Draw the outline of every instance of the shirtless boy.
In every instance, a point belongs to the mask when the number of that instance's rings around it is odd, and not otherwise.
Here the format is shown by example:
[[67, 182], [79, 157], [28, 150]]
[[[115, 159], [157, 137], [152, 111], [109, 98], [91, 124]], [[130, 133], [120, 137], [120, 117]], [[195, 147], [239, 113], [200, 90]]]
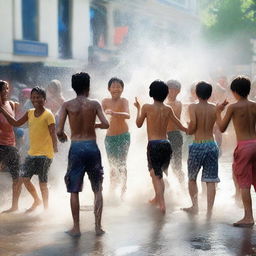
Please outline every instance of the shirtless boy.
[[223, 119], [221, 118], [221, 114], [228, 102], [225, 100], [222, 104], [217, 107], [217, 123], [222, 133], [225, 132], [231, 119], [232, 119], [236, 134], [237, 140], [237, 146], [234, 152], [233, 171], [237, 182], [240, 188], [242, 200], [244, 207], [244, 217], [233, 225], [237, 227], [250, 227], [254, 225], [254, 221], [252, 209], [252, 202], [250, 190], [252, 184], [256, 190], [256, 133], [255, 129], [256, 121], [256, 103], [247, 99], [250, 92], [251, 83], [249, 79], [240, 76], [233, 80], [230, 87], [234, 97], [237, 102], [229, 106]]
[[[182, 170], [182, 153], [183, 137], [180, 131], [174, 123], [170, 120], [168, 124], [167, 131], [168, 138], [171, 144], [172, 150], [173, 150], [171, 162], [172, 167], [180, 183], [183, 184], [184, 182], [184, 174]], [[181, 115], [182, 110], [182, 106], [181, 102], [176, 99], [178, 94], [179, 94], [181, 89], [181, 83], [175, 80], [170, 80], [166, 82], [169, 89], [169, 92], [167, 98], [166, 104], [172, 107], [174, 113], [179, 120]]]
[[194, 140], [193, 144], [189, 145], [188, 168], [189, 188], [189, 192], [193, 206], [188, 208], [183, 208], [183, 210], [194, 215], [198, 213], [198, 191], [196, 179], [201, 167], [203, 168], [201, 181], [207, 183], [207, 217], [210, 218], [212, 214], [212, 210], [214, 202], [216, 190], [215, 187], [215, 183], [219, 182], [218, 173], [218, 154], [219, 152], [218, 147], [214, 140], [213, 129], [216, 119], [216, 105], [207, 102], [212, 92], [212, 86], [205, 82], [199, 82], [196, 86], [196, 92], [199, 102], [195, 103], [189, 105], [190, 122], [188, 128], [188, 134], [194, 134]]
[[158, 205], [162, 213], [165, 213], [166, 209], [164, 197], [164, 190], [165, 188], [163, 178], [162, 180], [164, 170], [165, 172], [168, 168], [172, 151], [170, 143], [167, 137], [167, 127], [170, 120], [182, 131], [186, 131], [186, 129], [180, 122], [175, 115], [171, 107], [168, 106], [163, 103], [166, 98], [168, 94], [168, 86], [162, 81], [159, 80], [152, 82], [149, 88], [149, 94], [154, 100], [154, 104], [145, 104], [141, 107], [136, 97], [134, 105], [137, 109], [137, 113], [136, 124], [139, 129], [143, 124], [146, 118], [147, 126], [148, 143], [147, 150], [148, 166], [152, 180], [153, 185], [155, 192], [155, 198], [150, 201], [152, 203]]
[[10, 115], [3, 105], [0, 107], [0, 111], [4, 114], [10, 124], [14, 126], [20, 126], [27, 122], [28, 122], [30, 147], [21, 174], [22, 179], [25, 186], [32, 196], [34, 200], [34, 202], [27, 212], [34, 211], [41, 203], [40, 199], [33, 184], [32, 185], [31, 179], [34, 174], [38, 175], [40, 188], [42, 196], [44, 207], [46, 210], [48, 207], [48, 189], [47, 185], [48, 179], [48, 172], [55, 152], [57, 152], [57, 141], [55, 131], [55, 122], [54, 117], [50, 110], [46, 109], [44, 106], [46, 99], [46, 94], [44, 90], [38, 87], [34, 87], [31, 92], [31, 101], [35, 109], [29, 109], [21, 118], [17, 120]]
[[108, 85], [108, 89], [112, 97], [103, 99], [102, 104], [103, 109], [107, 115], [110, 115], [110, 121], [109, 128], [106, 135], [105, 142], [105, 146], [109, 162], [110, 168], [110, 189], [111, 193], [113, 193], [118, 183], [121, 183], [121, 198], [123, 198], [126, 190], [127, 176], [127, 169], [126, 164], [127, 156], [130, 144], [130, 135], [128, 126], [126, 120], [130, 119], [129, 106], [128, 100], [124, 98], [121, 98], [122, 93], [124, 88], [124, 84], [122, 80], [114, 77], [109, 80]]
[[[3, 212], [7, 213], [12, 212], [18, 210], [18, 200], [20, 195], [22, 182], [19, 177], [20, 167], [20, 157], [17, 149], [15, 146], [15, 136], [13, 128], [5, 118], [1, 112], [0, 114], [0, 164], [2, 164], [9, 169], [10, 173], [12, 177], [12, 205], [10, 209]], [[9, 89], [9, 85], [6, 81], [0, 80], [0, 105], [6, 109], [10, 115], [15, 116], [16, 104], [13, 102], [8, 100]]]
[[[90, 77], [87, 73], [81, 72], [82, 73], [77, 73], [72, 76], [72, 86], [78, 97], [64, 103], [61, 107], [59, 125], [57, 131], [58, 138], [61, 142], [65, 142], [67, 140], [67, 136], [64, 131], [64, 127], [67, 116], [68, 116], [71, 132], [71, 144], [68, 159], [68, 167], [65, 179], [67, 190], [71, 195], [70, 201], [73, 220], [73, 228], [67, 232], [70, 236], [75, 237], [80, 236], [79, 210], [80, 206], [79, 201], [79, 193], [82, 189], [85, 172], [87, 172], [95, 198], [94, 212], [95, 216], [95, 230], [97, 235], [100, 235], [104, 233], [101, 227], [101, 220], [103, 204], [102, 192], [103, 170], [101, 163], [101, 155], [96, 142], [96, 137], [95, 128], [108, 129], [109, 125], [107, 120], [104, 115], [101, 106], [98, 101], [94, 100], [88, 98], [90, 86]], [[101, 123], [95, 123], [97, 116]]]

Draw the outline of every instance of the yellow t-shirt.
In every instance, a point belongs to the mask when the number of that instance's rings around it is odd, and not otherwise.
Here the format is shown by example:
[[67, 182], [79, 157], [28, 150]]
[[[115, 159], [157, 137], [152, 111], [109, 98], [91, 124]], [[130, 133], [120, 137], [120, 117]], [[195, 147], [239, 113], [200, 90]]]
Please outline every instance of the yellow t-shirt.
[[28, 121], [29, 133], [30, 147], [28, 153], [31, 156], [45, 156], [51, 159], [53, 158], [54, 154], [53, 144], [48, 127], [49, 125], [54, 124], [55, 124], [55, 120], [54, 116], [50, 110], [46, 109], [45, 110], [39, 117], [35, 117], [34, 113], [36, 109], [31, 109], [29, 110], [28, 111]]

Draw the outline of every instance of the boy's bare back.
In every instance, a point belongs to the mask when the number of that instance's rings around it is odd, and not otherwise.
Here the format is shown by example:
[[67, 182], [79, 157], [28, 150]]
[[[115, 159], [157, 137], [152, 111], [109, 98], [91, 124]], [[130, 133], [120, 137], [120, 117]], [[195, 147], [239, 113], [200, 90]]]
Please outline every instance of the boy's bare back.
[[[107, 136], [109, 136], [118, 135], [123, 133], [128, 132], [129, 128], [125, 117], [119, 114], [115, 115], [116, 114], [112, 114], [110, 120], [109, 128], [107, 131]], [[114, 100], [110, 98], [104, 98], [102, 102], [102, 106], [104, 111], [106, 111], [110, 110], [113, 112], [121, 113], [125, 113], [129, 114], [129, 111], [128, 100], [124, 98], [121, 98], [117, 100]]]
[[63, 119], [61, 118], [68, 116], [71, 132], [71, 141], [78, 140], [95, 140], [96, 138], [95, 129], [95, 125], [96, 115], [101, 115], [102, 113], [101, 107], [98, 101], [89, 99], [85, 97], [78, 97], [64, 103], [61, 110], [60, 117], [60, 126]]
[[189, 110], [191, 122], [191, 127], [194, 132], [193, 133], [195, 137], [195, 140], [212, 140], [213, 138], [213, 129], [216, 119], [216, 106], [213, 104], [206, 102], [203, 103], [199, 102], [200, 103], [192, 104], [189, 106]]
[[248, 100], [247, 99], [245, 100], [239, 101], [229, 106], [227, 110], [227, 118], [232, 118], [232, 119], [236, 133], [237, 139], [238, 141], [243, 140], [255, 139], [256, 137], [255, 124], [256, 126], [256, 103]]

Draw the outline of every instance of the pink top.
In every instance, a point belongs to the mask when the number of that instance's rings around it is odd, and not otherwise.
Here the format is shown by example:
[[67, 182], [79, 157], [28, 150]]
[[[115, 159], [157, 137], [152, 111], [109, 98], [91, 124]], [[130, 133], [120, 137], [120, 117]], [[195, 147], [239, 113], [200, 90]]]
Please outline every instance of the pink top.
[[[9, 124], [5, 117], [4, 117], [2, 113], [0, 113], [0, 145], [13, 146], [15, 146], [15, 135], [13, 130], [13, 126]], [[5, 108], [12, 116], [15, 116], [14, 110], [12, 108], [9, 102], [8, 103]]]

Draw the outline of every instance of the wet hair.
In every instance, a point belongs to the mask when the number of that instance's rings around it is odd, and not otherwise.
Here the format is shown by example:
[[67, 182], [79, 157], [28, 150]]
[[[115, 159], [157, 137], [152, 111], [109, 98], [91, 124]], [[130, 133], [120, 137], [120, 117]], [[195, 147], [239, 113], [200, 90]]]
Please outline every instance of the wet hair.
[[55, 94], [61, 95], [61, 82], [58, 80], [54, 79], [53, 81], [52, 79], [47, 88], [47, 89], [51, 89], [49, 88], [55, 89], [53, 90], [57, 93]]
[[198, 83], [197, 82], [196, 89], [196, 93], [197, 97], [203, 100], [206, 100], [210, 98], [212, 93], [212, 85], [207, 83], [203, 81], [202, 81]]
[[31, 96], [33, 92], [34, 94], [34, 92], [38, 94], [44, 98], [46, 101], [46, 93], [44, 89], [38, 86], [37, 86], [33, 88], [32, 88], [31, 92]]
[[119, 83], [123, 89], [124, 87], [124, 82], [120, 79], [116, 77], [114, 77], [110, 79], [108, 83], [108, 89], [111, 87], [112, 83]]
[[8, 84], [6, 81], [2, 80], [0, 80], [0, 93], [2, 91], [4, 86]]
[[168, 80], [166, 83], [169, 89], [176, 89], [180, 90], [181, 88], [181, 83], [179, 81], [175, 80]]
[[152, 96], [154, 100], [162, 102], [165, 100], [168, 94], [168, 87], [163, 81], [159, 80], [154, 80], [150, 85], [149, 90], [150, 88], [149, 95], [151, 98]]
[[235, 92], [242, 97], [246, 98], [249, 95], [251, 87], [251, 83], [249, 79], [248, 78], [241, 76], [239, 76], [233, 80], [230, 87], [233, 92]]
[[84, 72], [80, 72], [80, 73], [73, 74], [72, 77], [71, 81], [72, 83], [72, 87], [78, 96], [84, 93], [85, 92], [89, 92], [90, 88], [90, 78], [89, 74]]

